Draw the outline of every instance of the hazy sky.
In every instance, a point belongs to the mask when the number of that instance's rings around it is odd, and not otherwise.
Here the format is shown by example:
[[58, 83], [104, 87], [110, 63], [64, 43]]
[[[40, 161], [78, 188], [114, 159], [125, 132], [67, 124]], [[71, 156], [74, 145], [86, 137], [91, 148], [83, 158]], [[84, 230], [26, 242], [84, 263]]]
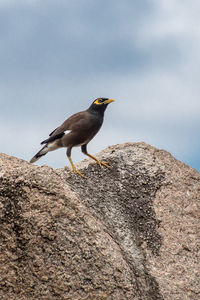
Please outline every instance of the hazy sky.
[[[167, 150], [177, 158], [200, 171], [200, 118], [200, 0], [192, 0], [72, 0], [0, 0], [0, 122], [1, 134], [0, 151], [28, 160], [40, 149], [40, 142], [47, 137], [50, 132], [72, 114], [88, 108], [92, 101], [99, 96], [113, 98], [117, 101], [109, 105], [105, 115], [105, 120], [101, 131], [88, 146], [89, 153], [94, 154], [112, 144], [143, 141], [156, 147]], [[47, 154], [37, 164], [47, 164], [56, 168], [68, 164], [64, 148]], [[72, 150], [72, 158], [76, 162], [85, 157], [81, 154], [80, 147]]]

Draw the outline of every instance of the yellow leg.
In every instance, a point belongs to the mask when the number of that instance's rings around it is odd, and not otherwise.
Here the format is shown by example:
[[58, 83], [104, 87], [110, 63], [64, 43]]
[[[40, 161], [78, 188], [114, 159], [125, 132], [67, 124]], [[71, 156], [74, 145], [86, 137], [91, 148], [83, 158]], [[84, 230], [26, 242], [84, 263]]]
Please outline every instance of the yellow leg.
[[82, 177], [85, 178], [84, 174], [76, 169], [76, 168], [70, 156], [67, 156], [69, 160], [72, 167], [74, 173], [76, 173]]
[[83, 153], [88, 156], [97, 162], [102, 169], [102, 166], [104, 166], [108, 168], [111, 168], [108, 163], [100, 161], [100, 160], [88, 153]]

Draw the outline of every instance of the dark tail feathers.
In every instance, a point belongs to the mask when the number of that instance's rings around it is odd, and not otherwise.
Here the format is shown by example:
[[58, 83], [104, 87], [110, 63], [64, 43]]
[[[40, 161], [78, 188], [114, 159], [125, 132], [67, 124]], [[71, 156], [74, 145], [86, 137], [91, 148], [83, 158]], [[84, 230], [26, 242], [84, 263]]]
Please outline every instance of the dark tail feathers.
[[37, 161], [38, 159], [39, 161], [39, 158], [43, 156], [48, 152], [46, 144], [34, 157], [30, 160], [30, 163], [33, 163]]

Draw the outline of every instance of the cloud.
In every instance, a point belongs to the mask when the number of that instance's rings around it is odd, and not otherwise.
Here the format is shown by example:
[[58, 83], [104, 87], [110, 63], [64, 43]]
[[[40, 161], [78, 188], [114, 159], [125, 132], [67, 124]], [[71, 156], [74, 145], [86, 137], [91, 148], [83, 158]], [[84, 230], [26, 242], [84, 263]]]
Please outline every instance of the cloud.
[[[4, 143], [2, 151], [27, 159], [38, 150], [40, 141], [66, 118], [77, 111], [85, 109], [95, 97], [104, 96], [115, 98], [116, 102], [109, 107], [105, 117], [105, 123], [101, 131], [89, 147], [92, 153], [99, 151], [108, 145], [128, 141], [145, 141], [157, 147], [166, 149], [182, 160], [200, 165], [197, 153], [200, 145], [198, 141], [200, 104], [199, 99], [200, 89], [199, 85], [200, 69], [199, 55], [200, 45], [199, 34], [200, 22], [198, 14], [200, 1], [162, 0], [128, 1], [46, 1], [0, 0], [0, 34], [1, 38], [0, 59], [1, 68], [0, 73], [1, 129]], [[62, 166], [65, 153], [62, 149], [61, 152], [50, 153], [41, 163], [46, 162], [55, 167]], [[73, 150], [75, 160], [83, 158], [79, 150]], [[14, 132], [18, 143], [12, 137]]]
[[[29, 8], [22, 5], [1, 14], [1, 28], [4, 28], [1, 34], [1, 39], [4, 46], [1, 50], [1, 65], [5, 70], [3, 78], [15, 80], [20, 77], [26, 74], [26, 80], [35, 80], [39, 77], [45, 77], [48, 72], [48, 77], [64, 77], [75, 76], [80, 79], [87, 71], [87, 75], [93, 75], [94, 72], [107, 72], [112, 71], [125, 73], [141, 66], [148, 62], [147, 54], [137, 49], [136, 45], [131, 44], [126, 34], [122, 32], [124, 21], [128, 18], [132, 21], [132, 15], [126, 15], [127, 10], [121, 9], [126, 6], [120, 4], [121, 14], [119, 10], [119, 7], [112, 2], [101, 1], [95, 4], [90, 1], [84, 1], [84, 6], [82, 1], [69, 2], [59, 1], [59, 3], [53, 1], [45, 2], [40, 1], [38, 6]], [[141, 9], [137, 2], [133, 5], [129, 0], [127, 6], [131, 10]], [[138, 16], [127, 30], [134, 32], [136, 23], [138, 19]], [[11, 64], [6, 64], [9, 60]]]

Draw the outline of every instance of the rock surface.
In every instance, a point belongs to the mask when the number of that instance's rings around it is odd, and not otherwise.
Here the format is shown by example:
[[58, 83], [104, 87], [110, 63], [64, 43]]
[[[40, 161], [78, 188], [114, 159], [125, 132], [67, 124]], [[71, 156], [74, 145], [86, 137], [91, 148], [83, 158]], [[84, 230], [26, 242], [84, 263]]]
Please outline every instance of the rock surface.
[[198, 172], [178, 161], [165, 151], [159, 150], [143, 143], [129, 143], [110, 147], [100, 153], [98, 157], [112, 164], [112, 169], [101, 169], [89, 160], [85, 160], [77, 166], [86, 176], [86, 180], [64, 169], [54, 170], [47, 166], [39, 167], [5, 154], [0, 154], [0, 296], [2, 300], [55, 299], [142, 299], [164, 299], [197, 300], [200, 296], [198, 235], [199, 237], [199, 223], [200, 177]]

